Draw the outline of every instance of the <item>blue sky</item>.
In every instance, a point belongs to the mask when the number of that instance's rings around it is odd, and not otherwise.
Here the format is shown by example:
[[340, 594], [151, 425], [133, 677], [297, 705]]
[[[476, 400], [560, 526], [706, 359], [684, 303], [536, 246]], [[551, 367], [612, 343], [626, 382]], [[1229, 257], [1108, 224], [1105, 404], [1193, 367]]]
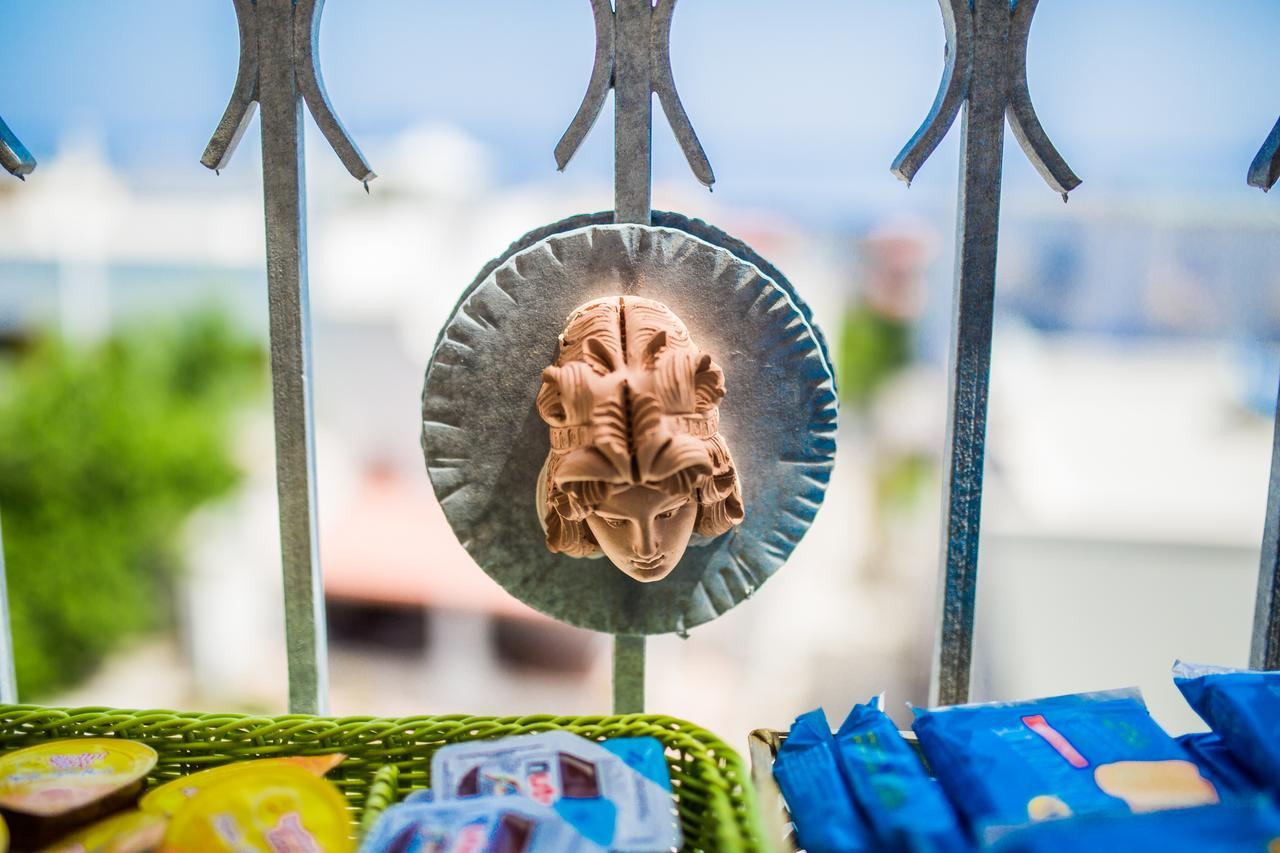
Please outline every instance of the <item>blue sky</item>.
[[[720, 179], [716, 192], [794, 208], [893, 190], [887, 165], [930, 107], [942, 61], [942, 32], [935, 0], [682, 0], [676, 13], [673, 46], [676, 81]], [[1048, 132], [1089, 187], [1107, 191], [1242, 194], [1244, 170], [1280, 112], [1276, 42], [1280, 37], [1280, 3], [1269, 0], [1042, 0], [1033, 30], [1029, 63], [1033, 97]], [[593, 25], [586, 0], [328, 0], [320, 52], [330, 93], [343, 120], [366, 148], [407, 127], [432, 121], [458, 125], [491, 146], [503, 181], [526, 181], [552, 173], [551, 150], [582, 96], [590, 68]], [[0, 42], [0, 112], [38, 157], [50, 155], [69, 132], [86, 128], [102, 135], [114, 160], [127, 170], [175, 179], [201, 174], [197, 159], [225, 104], [237, 66], [236, 25], [229, 0], [9, 0]], [[608, 179], [612, 137], [607, 119], [599, 124], [570, 170], [584, 179]], [[661, 121], [655, 131], [655, 177], [693, 181]], [[917, 179], [927, 186], [950, 187], [957, 132]], [[1006, 167], [1010, 187], [1031, 187], [1038, 179], [1018, 154]]]

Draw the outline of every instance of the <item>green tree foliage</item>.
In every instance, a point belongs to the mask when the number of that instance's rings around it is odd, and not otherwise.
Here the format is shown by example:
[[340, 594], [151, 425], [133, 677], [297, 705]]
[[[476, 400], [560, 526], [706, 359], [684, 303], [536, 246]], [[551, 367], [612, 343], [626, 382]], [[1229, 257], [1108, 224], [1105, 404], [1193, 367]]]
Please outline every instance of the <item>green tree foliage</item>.
[[23, 698], [34, 698], [84, 677], [123, 640], [167, 623], [170, 612], [170, 583], [179, 565], [175, 545], [183, 521], [197, 505], [230, 491], [239, 478], [230, 453], [230, 417], [262, 385], [263, 361], [260, 345], [236, 331], [223, 315], [209, 311], [192, 315], [176, 325], [131, 327], [94, 346], [75, 348], [50, 337], [19, 354], [0, 360], [0, 502], [18, 678]]
[[864, 303], [859, 303], [847, 311], [840, 329], [839, 354], [837, 373], [842, 401], [851, 404], [861, 411], [866, 410], [885, 381], [910, 363], [912, 356], [912, 332], [910, 322], [888, 316]]

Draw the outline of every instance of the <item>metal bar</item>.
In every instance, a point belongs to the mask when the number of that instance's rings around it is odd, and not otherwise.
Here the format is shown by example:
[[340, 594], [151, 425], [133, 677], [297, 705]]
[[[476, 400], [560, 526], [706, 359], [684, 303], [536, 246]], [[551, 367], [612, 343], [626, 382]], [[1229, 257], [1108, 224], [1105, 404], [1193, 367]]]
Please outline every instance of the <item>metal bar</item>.
[[973, 52], [972, 15], [968, 0], [938, 0], [943, 20], [946, 46], [943, 76], [933, 106], [921, 126], [900, 152], [891, 165], [891, 173], [909, 185], [919, 169], [945, 137], [969, 94], [968, 89]]
[[238, 18], [241, 46], [237, 79], [227, 108], [202, 157], [202, 163], [215, 171], [226, 166], [253, 114], [255, 101], [261, 108], [263, 176], [271, 356], [290, 710], [297, 713], [326, 713], [328, 705], [327, 637], [317, 531], [314, 430], [306, 241], [306, 206], [302, 106], [305, 101], [324, 135], [350, 173], [365, 184], [376, 176], [330, 106], [318, 64], [318, 32], [323, 0], [232, 0]]
[[1039, 0], [1017, 0], [1012, 17], [1012, 27], [1008, 37], [1007, 97], [1008, 101], [1007, 113], [1011, 129], [1028, 159], [1051, 188], [1060, 193], [1065, 204], [1069, 192], [1081, 183], [1044, 131], [1032, 104], [1027, 77], [1026, 56], [1031, 23]]
[[[1250, 665], [1253, 669], [1280, 670], [1280, 406], [1278, 408], [1275, 422], [1266, 514], [1261, 552], [1251, 647]], [[1280, 122], [1278, 120], [1252, 162], [1247, 175], [1247, 183], [1268, 192], [1280, 176]]]
[[0, 165], [10, 174], [22, 180], [36, 168], [36, 161], [21, 142], [4, 121], [0, 118]]
[[294, 15], [294, 56], [292, 60], [297, 83], [302, 97], [322, 133], [349, 173], [363, 184], [367, 193], [369, 181], [375, 178], [376, 174], [342, 124], [331, 105], [318, 61], [320, 17], [325, 0], [295, 0], [296, 8]]
[[297, 86], [293, 61], [295, 53], [292, 0], [258, 0], [256, 9], [259, 45], [261, 126], [273, 396], [275, 425], [277, 478], [283, 567], [286, 645], [289, 669], [289, 707], [292, 712], [317, 714], [327, 712], [327, 642], [317, 534], [310, 336], [306, 252], [305, 192], [301, 94]]
[[953, 704], [967, 701], [971, 669], [995, 280], [1006, 97], [1005, 58], [1010, 21], [1008, 0], [976, 0], [974, 6], [975, 54], [962, 127], [962, 145], [958, 205], [956, 283], [954, 299], [947, 438], [944, 457], [944, 536], [937, 652], [931, 684], [931, 701], [935, 704]]
[[942, 538], [936, 647], [929, 700], [935, 705], [967, 702], [971, 676], [996, 267], [1005, 120], [1007, 116], [1017, 139], [1046, 182], [1063, 196], [1081, 183], [1052, 145], [1033, 109], [1026, 77], [1026, 53], [1032, 18], [1040, 0], [939, 0], [947, 41], [947, 60], [938, 94], [927, 119], [891, 165], [892, 173], [909, 183], [948, 131], [964, 104], [958, 202], [957, 243], [943, 492], [944, 533]]
[[[651, 223], [652, 60], [652, 8], [650, 0], [616, 0], [614, 52], [613, 58], [615, 103], [615, 223]], [[617, 635], [614, 639], [613, 699], [615, 714], [640, 713], [644, 708], [645, 637]]]
[[676, 0], [658, 0], [653, 12], [651, 37], [652, 49], [651, 67], [653, 90], [657, 96], [675, 136], [695, 176], [705, 186], [710, 188], [715, 181], [713, 170], [677, 92], [671, 65], [670, 46], [670, 33]]
[[652, 67], [652, 8], [650, 0], [616, 0], [616, 33], [614, 63], [615, 118], [615, 222], [649, 224], [651, 215]]
[[253, 0], [232, 0], [237, 18], [240, 46], [237, 75], [228, 104], [201, 158], [201, 163], [216, 172], [226, 167], [255, 113], [258, 96], [258, 41]]
[[554, 153], [558, 170], [563, 171], [597, 120], [602, 110], [608, 93], [613, 84], [614, 39], [615, 35], [614, 12], [609, 0], [590, 0], [595, 24], [596, 45], [592, 71], [585, 94], [577, 112], [556, 147]]
[[[596, 46], [593, 67], [587, 90], [573, 119], [554, 150], [558, 169], [563, 170], [579, 148], [603, 108], [609, 87], [615, 92], [615, 223], [651, 224], [652, 97], [656, 92], [679, 144], [697, 179], [709, 188], [714, 182], [713, 171], [678, 95], [670, 63], [670, 28], [676, 0], [644, 0], [616, 0], [612, 8], [607, 0], [590, 0], [595, 22]], [[614, 700], [616, 713], [634, 713], [644, 709], [644, 637], [618, 636], [614, 637]]]
[[1280, 121], [1277, 121], [1264, 144], [1260, 149], [1250, 167], [1247, 179], [1248, 184], [1259, 188], [1266, 192], [1270, 190], [1280, 177]]
[[3, 533], [0, 529], [0, 704], [16, 704], [19, 702], [15, 669], [15, 659], [13, 647], [3, 543]]
[[618, 635], [614, 639], [613, 666], [613, 709], [615, 714], [643, 713], [645, 704], [645, 671], [646, 659], [645, 650], [646, 638], [642, 636]]
[[1280, 496], [1280, 409], [1278, 407], [1274, 432], [1267, 505], [1256, 596], [1250, 660], [1251, 669], [1280, 670]]
[[[596, 43], [592, 72], [582, 102], [554, 151], [558, 170], [564, 170], [598, 118], [610, 88], [615, 88], [615, 169], [635, 169], [627, 188], [648, 193], [650, 182], [648, 168], [652, 121], [651, 98], [644, 93], [646, 84], [651, 93], [656, 94], [681, 149], [696, 178], [709, 189], [715, 182], [714, 172], [678, 94], [671, 65], [670, 34], [676, 0], [617, 0], [617, 11], [608, 0], [589, 0], [595, 21]], [[623, 142], [644, 142], [646, 148], [635, 152], [640, 158], [617, 148]], [[618, 80], [626, 79], [627, 93], [624, 104]], [[629, 66], [625, 71], [618, 67], [624, 53]], [[650, 221], [626, 218], [617, 221]], [[624, 35], [622, 19], [628, 19]]]

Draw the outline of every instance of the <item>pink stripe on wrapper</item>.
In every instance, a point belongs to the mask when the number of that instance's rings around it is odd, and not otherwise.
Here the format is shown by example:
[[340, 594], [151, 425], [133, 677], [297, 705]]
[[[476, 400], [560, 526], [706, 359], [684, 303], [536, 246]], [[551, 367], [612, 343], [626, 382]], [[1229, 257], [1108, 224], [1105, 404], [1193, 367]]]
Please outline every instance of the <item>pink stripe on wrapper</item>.
[[1089, 762], [1063, 735], [1047, 723], [1043, 716], [1039, 715], [1021, 717], [1021, 722], [1042, 738], [1072, 766], [1079, 769], [1087, 767]]

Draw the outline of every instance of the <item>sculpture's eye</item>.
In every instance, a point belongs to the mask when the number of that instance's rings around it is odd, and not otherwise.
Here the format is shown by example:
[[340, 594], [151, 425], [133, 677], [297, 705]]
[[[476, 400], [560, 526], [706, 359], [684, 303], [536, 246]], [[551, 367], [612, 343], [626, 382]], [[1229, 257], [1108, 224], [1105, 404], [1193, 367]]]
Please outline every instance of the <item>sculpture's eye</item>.
[[625, 519], [602, 516], [597, 516], [608, 526], [612, 528], [620, 528], [626, 525], [628, 523]]
[[686, 502], [663, 512], [656, 517], [661, 520], [667, 520], [673, 518], [678, 513], [687, 505], [687, 500]]

